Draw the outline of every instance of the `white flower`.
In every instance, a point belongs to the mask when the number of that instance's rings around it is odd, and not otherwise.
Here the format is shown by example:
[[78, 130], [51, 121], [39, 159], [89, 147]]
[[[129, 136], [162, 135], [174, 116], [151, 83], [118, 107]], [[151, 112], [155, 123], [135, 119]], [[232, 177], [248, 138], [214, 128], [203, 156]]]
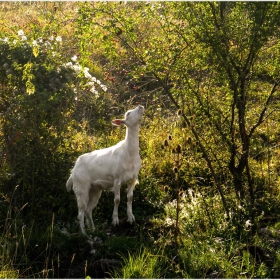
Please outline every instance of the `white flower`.
[[91, 81], [93, 82], [97, 82], [97, 79], [95, 77], [91, 77]]
[[54, 37], [52, 36], [50, 36], [49, 40], [52, 41], [53, 41]]
[[18, 32], [18, 36], [23, 36], [24, 35], [24, 31], [23, 30], [19, 30]]
[[73, 67], [72, 67], [76, 73], [80, 73], [81, 69], [81, 66], [77, 65], [73, 65]]
[[102, 90], [106, 92], [107, 90], [107, 86], [103, 85], [101, 85], [101, 88], [104, 89]]
[[36, 40], [33, 40], [32, 44], [33, 46], [37, 46], [38, 45]]
[[77, 61], [77, 56], [75, 55], [70, 59], [75, 62]]
[[22, 41], [26, 41], [27, 39], [27, 37], [23, 35], [22, 38], [21, 36]]
[[84, 74], [86, 78], [90, 79], [92, 77], [90, 73], [89, 72], [85, 72], [84, 70]]
[[192, 199], [193, 197], [193, 190], [192, 189], [188, 189], [188, 194]]
[[96, 91], [94, 86], [89, 90], [94, 94], [95, 94], [96, 97], [98, 97], [98, 92]]
[[166, 224], [169, 225], [174, 225], [175, 223], [174, 219], [172, 219], [168, 217], [168, 218], [165, 219]]
[[47, 48], [51, 47], [51, 43], [48, 41], [47, 40], [44, 44], [45, 47]]
[[90, 79], [92, 82], [92, 78], [91, 80], [92, 76], [89, 72], [88, 73], [89, 69], [88, 67], [84, 67], [83, 71], [86, 78]]
[[62, 37], [61, 36], [57, 36], [56, 39], [57, 42], [62, 42]]
[[72, 68], [73, 66], [72, 62], [69, 62], [64, 65], [67, 67]]
[[252, 226], [250, 219], [249, 221], [248, 219], [245, 223], [245, 228], [247, 228], [251, 226]]

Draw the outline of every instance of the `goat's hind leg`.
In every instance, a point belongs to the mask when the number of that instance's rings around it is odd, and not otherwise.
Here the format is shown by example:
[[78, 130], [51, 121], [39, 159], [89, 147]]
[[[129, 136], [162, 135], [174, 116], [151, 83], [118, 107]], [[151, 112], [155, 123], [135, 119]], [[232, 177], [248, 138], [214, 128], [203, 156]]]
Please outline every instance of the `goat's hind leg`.
[[80, 226], [80, 228], [83, 234], [86, 235], [84, 221], [87, 207], [88, 203], [88, 193], [87, 193], [80, 191], [76, 191], [75, 194], [76, 194], [78, 209], [78, 218]]
[[78, 221], [79, 219], [80, 228], [83, 234], [86, 235], [84, 223], [85, 212], [85, 208], [84, 205], [79, 205], [78, 203]]
[[97, 205], [102, 192], [102, 190], [100, 189], [93, 189], [93, 187], [92, 187], [89, 192], [89, 199], [85, 213], [86, 218], [87, 226], [92, 229], [93, 232], [95, 228], [92, 217], [92, 211]]

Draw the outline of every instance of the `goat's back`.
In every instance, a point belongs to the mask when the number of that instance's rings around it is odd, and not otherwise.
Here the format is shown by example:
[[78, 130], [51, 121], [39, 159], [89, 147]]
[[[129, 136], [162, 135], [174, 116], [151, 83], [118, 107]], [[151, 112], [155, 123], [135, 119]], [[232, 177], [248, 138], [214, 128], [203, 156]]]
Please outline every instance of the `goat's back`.
[[103, 189], [108, 189], [113, 187], [115, 180], [118, 180], [120, 184], [124, 184], [128, 182], [133, 180], [137, 180], [139, 171], [141, 166], [141, 160], [138, 151], [132, 155], [128, 153], [126, 149], [123, 149], [124, 141], [121, 141], [116, 145], [109, 148], [98, 150], [88, 153], [82, 155], [78, 158], [74, 167], [72, 171], [73, 183], [75, 189], [75, 185], [82, 185], [87, 184], [99, 186]]

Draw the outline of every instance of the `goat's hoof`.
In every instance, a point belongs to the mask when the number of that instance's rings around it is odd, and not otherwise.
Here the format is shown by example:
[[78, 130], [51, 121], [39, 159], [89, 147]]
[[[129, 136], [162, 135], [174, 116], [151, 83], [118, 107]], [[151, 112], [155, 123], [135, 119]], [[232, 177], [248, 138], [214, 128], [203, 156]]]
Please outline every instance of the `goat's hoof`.
[[128, 220], [127, 220], [131, 225], [134, 221], [135, 223], [135, 218], [133, 214], [131, 214], [128, 216]]
[[120, 225], [119, 224], [119, 219], [118, 218], [114, 218], [112, 224], [114, 226]]

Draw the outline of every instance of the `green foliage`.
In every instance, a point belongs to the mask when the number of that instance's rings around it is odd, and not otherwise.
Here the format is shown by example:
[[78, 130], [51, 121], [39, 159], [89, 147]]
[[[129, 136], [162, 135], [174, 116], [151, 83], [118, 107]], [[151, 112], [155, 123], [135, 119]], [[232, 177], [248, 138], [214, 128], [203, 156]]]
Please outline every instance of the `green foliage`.
[[112, 278], [133, 279], [138, 278], [136, 279], [147, 278], [158, 279], [162, 277], [163, 273], [160, 266], [161, 258], [162, 256], [157, 255], [153, 255], [147, 248], [141, 248], [138, 252], [133, 254], [129, 253], [127, 257], [122, 257], [124, 264], [120, 271], [115, 271], [111, 274]]
[[[240, 205], [248, 205], [247, 214], [242, 219], [256, 219], [255, 205], [258, 199], [255, 195], [257, 189], [254, 185], [255, 175], [252, 171], [252, 145], [264, 123], [270, 125], [277, 116], [275, 113], [278, 109], [278, 84], [279, 76], [274, 63], [274, 55], [277, 50], [278, 31], [275, 27], [279, 18], [279, 5], [274, 3], [269, 4], [225, 3], [127, 3], [126, 5], [115, 3], [111, 5], [105, 4], [98, 5], [95, 23], [100, 28], [111, 64], [116, 67], [122, 62], [131, 61], [129, 69], [125, 69], [128, 76], [128, 84], [133, 81], [139, 91], [146, 95], [147, 101], [151, 98], [160, 105], [172, 108], [171, 104], [180, 110], [180, 116], [186, 127], [186, 134], [193, 138], [203, 159], [200, 163], [200, 169], [209, 170], [208, 175], [220, 196], [227, 216], [229, 216], [232, 208], [236, 211]], [[229, 185], [233, 185], [236, 199], [229, 201], [233, 194]], [[157, 32], [144, 27], [153, 25]], [[244, 39], [244, 31], [249, 32], [248, 37]], [[258, 67], [264, 64], [270, 66]]]
[[3, 266], [0, 272], [0, 277], [3, 279], [7, 279], [7, 278], [11, 279], [15, 279], [19, 277], [18, 273], [19, 272], [12, 269], [10, 269], [4, 266], [4, 268]]
[[[84, 99], [98, 100], [98, 90], [105, 92], [107, 87], [89, 73], [89, 69], [81, 66], [72, 58], [73, 62], [64, 62], [60, 54], [63, 50], [63, 44], [60, 36], [46, 38], [30, 39], [25, 36], [23, 31], [19, 29], [17, 38], [9, 37], [0, 40], [1, 55], [0, 60], [1, 82], [3, 90], [1, 94], [1, 127], [3, 135], [2, 152], [6, 158], [5, 165], [11, 176], [1, 182], [4, 193], [9, 193], [10, 184], [18, 185], [16, 199], [19, 205], [29, 204], [25, 210], [36, 215], [51, 218], [53, 211], [66, 216], [68, 214], [60, 207], [68, 202], [66, 198], [58, 199], [61, 195], [61, 190], [57, 187], [64, 185], [66, 176], [75, 156], [79, 153], [80, 149], [73, 150], [71, 139], [79, 138], [80, 122], [85, 117], [74, 113], [82, 104]], [[91, 140], [84, 134], [83, 145], [90, 145]], [[86, 118], [82, 125], [87, 125]], [[48, 205], [47, 209], [42, 205]]]
[[[1, 277], [9, 277], [98, 278], [102, 277], [157, 278], [254, 278], [279, 277], [279, 154], [279, 29], [279, 3], [200, 2], [135, 2], [119, 3], [91, 2], [4, 3], [0, 9], [4, 13], [0, 35], [0, 195], [0, 211], [3, 232], [0, 246]], [[115, 144], [124, 138], [125, 128], [112, 128], [110, 122], [113, 117], [119, 117], [137, 102], [145, 106], [145, 115], [140, 132], [140, 150], [142, 166], [139, 176], [140, 184], [135, 187], [133, 208], [137, 223], [132, 227], [125, 222], [126, 213], [125, 188], [122, 189], [120, 211], [121, 225], [114, 229], [110, 225], [113, 202], [113, 193], [104, 192], [93, 214], [97, 229], [88, 241], [78, 234], [79, 225], [75, 222], [77, 211], [74, 193], [66, 193], [65, 182], [78, 155]], [[270, 231], [269, 239], [260, 234], [265, 227]], [[16, 17], [18, 10], [22, 16]]]
[[199, 278], [197, 277], [205, 278], [211, 277], [220, 278], [257, 278], [270, 277], [270, 270], [263, 262], [260, 266], [255, 266], [254, 259], [250, 253], [246, 248], [239, 247], [234, 241], [229, 239], [226, 241], [227, 245], [226, 245], [224, 240], [220, 239], [216, 239], [212, 240], [204, 240], [196, 244], [190, 241], [184, 245], [187, 248], [181, 251], [181, 256], [183, 263], [183, 278]]

